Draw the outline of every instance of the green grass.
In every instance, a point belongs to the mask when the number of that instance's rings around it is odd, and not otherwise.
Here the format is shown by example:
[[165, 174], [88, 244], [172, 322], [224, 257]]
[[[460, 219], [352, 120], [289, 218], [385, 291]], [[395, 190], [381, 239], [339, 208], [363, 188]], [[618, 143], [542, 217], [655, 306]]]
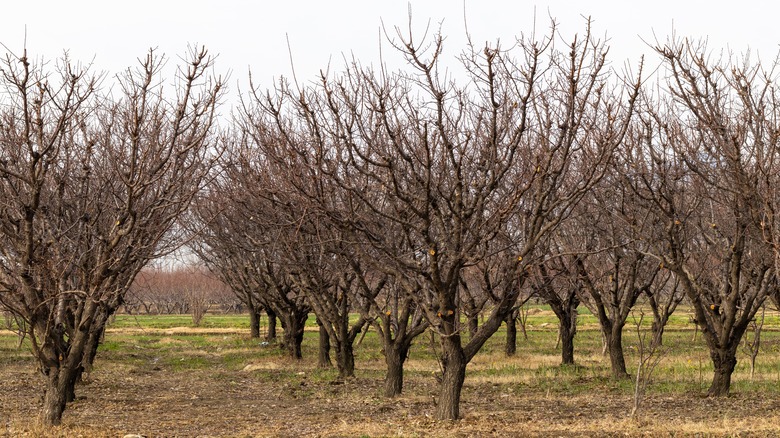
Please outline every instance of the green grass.
[[[194, 370], [239, 371], [252, 364], [271, 364], [257, 372], [265, 379], [295, 381], [302, 366], [310, 379], [333, 380], [336, 370], [316, 370], [318, 333], [312, 329], [305, 333], [303, 347], [304, 362], [288, 360], [285, 352], [273, 344], [263, 346], [262, 341], [248, 337], [248, 315], [207, 315], [200, 327], [207, 330], [169, 330], [180, 327], [193, 327], [190, 315], [137, 316], [119, 315], [110, 324], [111, 329], [100, 349], [96, 369], [109, 364], [119, 364], [141, 373], [156, 369], [163, 369], [178, 373]], [[581, 311], [575, 345], [576, 366], [560, 367], [560, 351], [556, 347], [557, 321], [547, 306], [535, 306], [528, 318], [528, 340], [518, 331], [517, 354], [510, 359], [504, 356], [504, 328], [494, 335], [470, 364], [467, 373], [467, 382], [489, 382], [519, 390], [552, 393], [583, 393], [598, 388], [606, 391], [631, 394], [632, 381], [615, 381], [610, 377], [609, 358], [602, 356], [602, 341], [595, 318], [586, 310]], [[650, 391], [660, 393], [705, 391], [711, 378], [712, 368], [708, 352], [700, 333], [695, 341], [693, 328], [683, 307], [671, 320], [665, 333], [663, 357], [653, 376]], [[740, 350], [732, 390], [739, 392], [757, 392], [776, 395], [780, 392], [780, 316], [772, 314], [767, 316], [754, 378], [750, 380], [749, 363], [745, 353]], [[406, 369], [407, 376], [430, 376], [439, 370], [438, 357], [440, 350], [437, 339], [432, 343], [429, 332], [415, 340]], [[355, 349], [357, 369], [364, 377], [382, 379], [385, 367], [380, 342], [372, 329]], [[0, 364], [32, 362], [28, 342], [17, 349], [18, 337], [9, 331], [0, 333]], [[629, 372], [634, 374], [637, 364], [637, 339], [633, 323], [629, 320], [624, 335], [624, 349]], [[209, 332], [208, 328], [234, 329], [238, 332]], [[646, 330], [652, 320], [647, 311], [643, 326]], [[308, 325], [317, 327], [312, 316]]]

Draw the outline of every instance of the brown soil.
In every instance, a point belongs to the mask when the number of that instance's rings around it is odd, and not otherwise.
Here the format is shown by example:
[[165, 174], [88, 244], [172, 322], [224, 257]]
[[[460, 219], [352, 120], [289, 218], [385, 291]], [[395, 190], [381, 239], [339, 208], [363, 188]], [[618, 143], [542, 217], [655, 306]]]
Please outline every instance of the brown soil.
[[[77, 391], [77, 399], [65, 412], [62, 426], [52, 429], [36, 424], [43, 389], [41, 377], [34, 370], [32, 360], [22, 360], [0, 367], [0, 436], [121, 437], [129, 433], [150, 437], [261, 436], [545, 436], [780, 436], [780, 400], [761, 394], [735, 394], [726, 398], [712, 399], [696, 394], [654, 394], [646, 397], [639, 420], [630, 419], [631, 395], [597, 384], [586, 394], [567, 394], [560, 390], [541, 390], [539, 385], [482, 377], [466, 381], [461, 407], [462, 420], [454, 422], [432, 419], [437, 389], [434, 378], [427, 372], [408, 372], [404, 396], [389, 400], [382, 396], [381, 363], [377, 361], [368, 368], [359, 363], [358, 378], [336, 383], [314, 370], [308, 362], [292, 363], [282, 359], [265, 359], [240, 365], [238, 370], [221, 365], [176, 372], [168, 366], [151, 362], [146, 358], [133, 364], [120, 361], [99, 361], [98, 368]], [[419, 368], [410, 363], [409, 370]]]
[[631, 397], [606, 393], [565, 396], [522, 391], [522, 386], [501, 386], [489, 383], [466, 385], [462, 407], [462, 420], [455, 422], [432, 420], [435, 385], [420, 378], [409, 381], [408, 394], [393, 400], [381, 398], [381, 381], [369, 378], [358, 378], [339, 383], [312, 380], [306, 371], [299, 371], [294, 378], [275, 379], [273, 367], [250, 367], [245, 371], [214, 371], [168, 372], [161, 370], [137, 371], [119, 368], [97, 372], [78, 391], [79, 399], [65, 412], [63, 426], [48, 430], [29, 420], [37, 415], [42, 388], [39, 377], [27, 368], [11, 366], [0, 371], [4, 388], [0, 406], [0, 432], [10, 436], [121, 436], [132, 433], [150, 436], [501, 436], [696, 435], [703, 433], [718, 435], [763, 436], [780, 434], [780, 401], [735, 395], [724, 399], [708, 399], [695, 395], [651, 396], [645, 401], [643, 417], [637, 421], [627, 419]]

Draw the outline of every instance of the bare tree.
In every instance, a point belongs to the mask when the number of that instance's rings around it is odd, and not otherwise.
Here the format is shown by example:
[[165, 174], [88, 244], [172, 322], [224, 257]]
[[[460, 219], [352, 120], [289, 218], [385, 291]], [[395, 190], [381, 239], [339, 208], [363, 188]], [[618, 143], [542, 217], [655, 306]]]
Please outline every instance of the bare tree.
[[767, 167], [776, 160], [778, 140], [776, 92], [772, 80], [774, 74], [757, 63], [740, 62], [728, 57], [717, 59], [710, 57], [706, 45], [674, 40], [656, 49], [664, 60], [667, 77], [664, 95], [654, 103], [648, 98], [648, 109], [642, 123], [629, 136], [633, 175], [627, 186], [633, 186], [657, 225], [646, 237], [647, 252], [652, 254], [677, 277], [695, 313], [695, 318], [709, 349], [714, 368], [713, 381], [707, 393], [712, 396], [727, 396], [736, 362], [736, 352], [746, 330], [772, 289], [775, 276], [771, 246], [766, 244], [763, 222], [767, 216], [763, 199], [769, 181]]
[[576, 274], [576, 260], [574, 256], [561, 255], [559, 251], [550, 251], [552, 257], [541, 262], [531, 275], [530, 282], [535, 295], [544, 300], [552, 309], [559, 321], [558, 335], [561, 347], [561, 365], [574, 365], [574, 339], [577, 332], [578, 309], [580, 302], [579, 294], [582, 286]]
[[8, 291], [0, 296], [6, 308], [26, 321], [34, 355], [47, 380], [42, 419], [46, 424], [59, 424], [67, 402], [74, 398], [74, 386], [85, 367], [90, 367], [108, 317], [119, 307], [135, 275], [150, 260], [169, 253], [182, 243], [174, 225], [208, 175], [210, 164], [216, 152], [212, 127], [223, 84], [210, 75], [212, 60], [205, 50], [192, 50], [187, 65], [178, 71], [174, 97], [164, 94], [158, 77], [164, 58], [151, 53], [141, 61], [140, 66], [119, 76], [113, 95], [98, 96], [97, 81], [64, 58], [47, 74], [44, 63], [33, 63], [27, 56], [7, 55], [0, 70], [2, 84], [8, 103], [0, 111], [0, 198], [0, 288]]
[[240, 141], [230, 145], [221, 163], [221, 174], [196, 201], [187, 226], [199, 236], [193, 243], [193, 249], [203, 262], [235, 291], [249, 309], [253, 334], [259, 335], [259, 312], [263, 307], [280, 320], [285, 333], [280, 346], [286, 349], [292, 358], [302, 358], [301, 347], [305, 326], [311, 307], [303, 291], [293, 285], [289, 267], [283, 254], [281, 241], [286, 233], [291, 232], [291, 225], [273, 214], [274, 206], [267, 195], [272, 184], [273, 176], [264, 165], [258, 150], [248, 148], [246, 142]]
[[[459, 416], [459, 400], [467, 364], [515, 308], [520, 288], [538, 240], [549, 233], [603, 174], [614, 147], [619, 143], [632, 113], [638, 85], [613, 89], [608, 86], [604, 46], [587, 34], [561, 51], [554, 49], [552, 37], [541, 42], [521, 39], [516, 47], [521, 60], [512, 59], [512, 53], [492, 47], [467, 51], [462, 60], [472, 79], [463, 89], [437, 75], [443, 40], [438, 36], [430, 46], [419, 45], [412, 36], [399, 35], [397, 46], [414, 72], [408, 74], [375, 73], [355, 65], [334, 79], [324, 74], [319, 84], [302, 89], [283, 86], [256, 99], [263, 111], [251, 118], [260, 143], [277, 147], [276, 159], [292, 172], [296, 187], [324, 217], [337, 218], [334, 222], [362, 238], [399, 277], [422, 285], [415, 299], [442, 343], [443, 376], [436, 417], [451, 420]], [[505, 259], [500, 272], [512, 278], [514, 286], [502, 287], [489, 314], [467, 343], [462, 342], [459, 321], [464, 269], [481, 264], [488, 255]], [[322, 178], [331, 179], [345, 194], [336, 205], [315, 190]], [[360, 214], [350, 220], [351, 205], [361, 205]], [[389, 222], [400, 234], [384, 233]], [[406, 245], [395, 244], [400, 237]]]

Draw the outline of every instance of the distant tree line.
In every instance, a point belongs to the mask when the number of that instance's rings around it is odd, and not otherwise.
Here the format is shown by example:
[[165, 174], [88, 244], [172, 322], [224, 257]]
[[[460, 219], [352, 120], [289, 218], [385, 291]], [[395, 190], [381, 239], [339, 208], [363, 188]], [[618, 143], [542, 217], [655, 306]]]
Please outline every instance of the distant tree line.
[[293, 358], [300, 358], [305, 323], [312, 313], [320, 328], [320, 366], [330, 366], [332, 352], [341, 379], [355, 375], [354, 343], [369, 327], [378, 333], [387, 366], [385, 393], [389, 398], [403, 392], [403, 365], [414, 340], [428, 330], [439, 341], [441, 369], [436, 418], [457, 420], [467, 365], [502, 325], [507, 325], [507, 354], [513, 354], [520, 306], [532, 296], [549, 304], [559, 319], [562, 363], [575, 363], [576, 310], [582, 303], [598, 318], [614, 379], [628, 378], [621, 337], [636, 302], [647, 301], [653, 312], [652, 343], [660, 346], [666, 321], [684, 299], [692, 309], [715, 368], [708, 395], [728, 395], [738, 347], [758, 311], [772, 300], [777, 306], [780, 224], [774, 217], [780, 186], [780, 108], [775, 65], [729, 56], [714, 57], [704, 43], [673, 39], [654, 48], [662, 67], [646, 79], [642, 63], [620, 72], [609, 63], [607, 46], [591, 34], [589, 24], [584, 33], [567, 40], [554, 26], [545, 37], [521, 37], [511, 46], [467, 47], [460, 57], [466, 80], [456, 81], [441, 66], [443, 36], [421, 41], [400, 32], [389, 42], [407, 60], [405, 70], [365, 67], [357, 61], [302, 85], [282, 79], [269, 90], [252, 83], [224, 126], [214, 120], [223, 84], [210, 73], [211, 58], [198, 50], [178, 73], [175, 97], [162, 91], [155, 78], [160, 59], [152, 55], [108, 93], [100, 92], [100, 81], [64, 62], [50, 74], [26, 58], [8, 55], [1, 71], [6, 95], [0, 115], [0, 303], [23, 321], [48, 383], [43, 418], [56, 425], [83, 368], [92, 362], [105, 322], [145, 280], [137, 274], [151, 260], [169, 254], [184, 242], [257, 320], [261, 310], [283, 326], [281, 345]]

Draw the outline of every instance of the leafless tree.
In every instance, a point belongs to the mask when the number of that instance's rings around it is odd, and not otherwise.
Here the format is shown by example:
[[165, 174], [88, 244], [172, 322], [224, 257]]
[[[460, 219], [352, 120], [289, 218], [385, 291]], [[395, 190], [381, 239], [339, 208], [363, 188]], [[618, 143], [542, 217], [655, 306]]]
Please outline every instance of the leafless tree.
[[627, 378], [622, 338], [624, 327], [638, 298], [652, 289], [660, 267], [658, 261], [648, 256], [633, 245], [643, 227], [652, 224], [634, 209], [630, 190], [621, 186], [618, 178], [611, 176], [602, 180], [600, 186], [591, 192], [582, 205], [586, 211], [577, 216], [577, 228], [587, 228], [588, 236], [579, 236], [575, 260], [576, 272], [583, 287], [580, 295], [583, 302], [598, 319], [609, 355], [613, 378]]
[[286, 349], [291, 357], [300, 359], [304, 329], [311, 307], [303, 291], [294, 285], [287, 257], [282, 252], [285, 248], [282, 242], [290, 238], [286, 233], [296, 234], [294, 224], [276, 215], [273, 195], [274, 175], [265, 165], [259, 150], [249, 147], [245, 139], [240, 139], [229, 147], [220, 164], [221, 174], [196, 201], [188, 222], [188, 227], [199, 236], [193, 243], [193, 249], [205, 264], [236, 292], [250, 309], [251, 325], [259, 336], [258, 313], [263, 307], [280, 320], [285, 334], [280, 346]]
[[[559, 36], [554, 29], [551, 37], [540, 41], [521, 39], [511, 52], [495, 47], [467, 51], [462, 58], [472, 82], [462, 88], [438, 74], [443, 39], [438, 35], [429, 46], [400, 33], [394, 45], [406, 58], [412, 73], [375, 72], [355, 64], [336, 78], [324, 73], [320, 83], [302, 88], [284, 85], [256, 100], [263, 111], [251, 118], [259, 142], [278, 149], [274, 156], [289, 172], [294, 186], [320, 214], [361, 239], [398, 278], [422, 286], [414, 299], [441, 340], [443, 375], [436, 417], [449, 420], [459, 416], [459, 400], [467, 364], [514, 309], [537, 242], [554, 228], [603, 174], [615, 146], [622, 140], [639, 84], [622, 88], [607, 80], [604, 45], [587, 34], [559, 51], [552, 42]], [[466, 344], [462, 341], [458, 316], [464, 304], [460, 300], [464, 270], [482, 263], [489, 255], [505, 259], [499, 272], [513, 282], [497, 292], [489, 315]], [[318, 183], [338, 186], [341, 196], [323, 198]], [[384, 233], [390, 223], [398, 233]]]
[[559, 321], [558, 335], [561, 346], [561, 365], [571, 365], [575, 364], [574, 355], [574, 339], [577, 332], [578, 308], [580, 303], [579, 292], [583, 288], [576, 272], [576, 256], [562, 254], [561, 250], [556, 250], [550, 245], [548, 251], [552, 256], [541, 262], [538, 267], [534, 268], [530, 277], [530, 286], [534, 291], [534, 295], [540, 298], [551, 307]]
[[47, 381], [41, 420], [48, 424], [59, 424], [67, 402], [74, 398], [74, 385], [85, 368], [91, 365], [107, 319], [120, 305], [134, 277], [148, 261], [170, 252], [182, 243], [175, 223], [208, 176], [210, 164], [217, 152], [212, 127], [223, 83], [210, 74], [212, 59], [204, 49], [191, 51], [186, 65], [179, 70], [172, 95], [164, 92], [158, 78], [164, 59], [152, 52], [140, 61], [139, 67], [120, 74], [111, 94], [99, 94], [97, 80], [65, 58], [57, 62], [50, 72], [44, 63], [7, 54], [0, 69], [5, 104], [0, 111], [0, 285], [4, 306], [27, 323], [32, 350]]
[[728, 56], [720, 58], [712, 57], [705, 45], [686, 41], [673, 40], [657, 48], [665, 63], [666, 83], [656, 99], [649, 98], [642, 124], [628, 136], [634, 177], [625, 186], [633, 186], [657, 225], [645, 238], [647, 250], [676, 276], [695, 313], [695, 318], [709, 349], [714, 368], [713, 381], [707, 393], [712, 396], [727, 396], [736, 362], [736, 351], [751, 321], [771, 291], [775, 276], [772, 246], [767, 244], [765, 229], [767, 215], [764, 194], [771, 192], [772, 173], [768, 168], [777, 158], [778, 141], [776, 92], [772, 74], [759, 63], [743, 62]]

